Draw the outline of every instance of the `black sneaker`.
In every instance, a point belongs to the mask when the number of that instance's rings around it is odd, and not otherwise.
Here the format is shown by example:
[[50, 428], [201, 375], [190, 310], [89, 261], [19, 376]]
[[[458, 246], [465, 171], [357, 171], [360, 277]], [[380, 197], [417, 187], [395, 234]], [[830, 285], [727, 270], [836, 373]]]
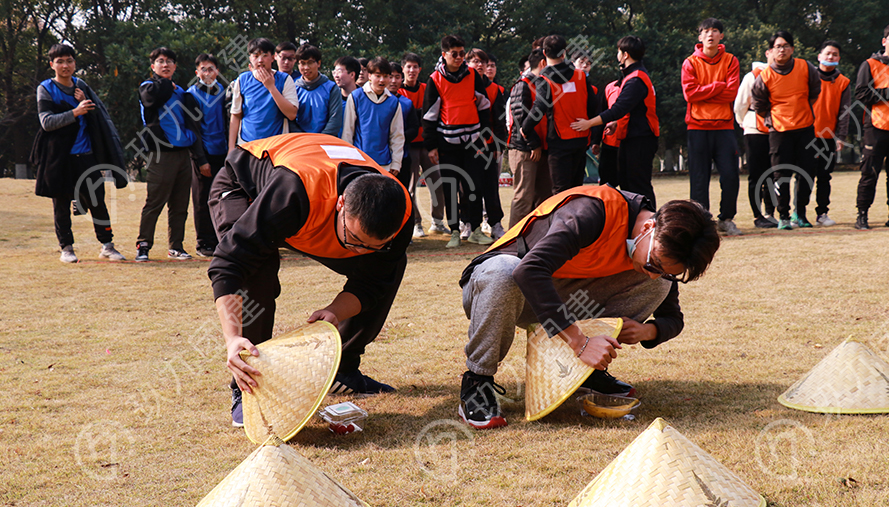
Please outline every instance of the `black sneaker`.
[[149, 260], [148, 254], [150, 249], [147, 242], [141, 242], [137, 244], [137, 254], [134, 259], [137, 262], [145, 262]]
[[232, 426], [239, 428], [244, 426], [242, 406], [242, 394], [240, 389], [236, 387], [232, 389], [232, 406], [231, 410]]
[[358, 370], [348, 373], [338, 372], [329, 391], [330, 394], [376, 394], [393, 392], [397, 389], [389, 385], [377, 381], [363, 374]]
[[213, 257], [216, 248], [204, 246], [198, 246], [195, 251], [198, 256], [203, 257]]
[[168, 258], [175, 260], [191, 260], [192, 256], [183, 250], [177, 249], [168, 249]]
[[866, 230], [870, 229], [868, 222], [868, 215], [867, 211], [863, 211], [859, 210], [854, 228], [860, 230]]
[[463, 375], [458, 413], [464, 422], [477, 429], [488, 429], [506, 426], [507, 422], [501, 414], [496, 394], [505, 395], [505, 389], [494, 382], [493, 376], [478, 375], [468, 370]]
[[777, 228], [777, 223], [773, 222], [762, 216], [761, 216], [754, 219], [754, 224], [756, 228]]
[[627, 396], [631, 397], [635, 396], [636, 392], [634, 387], [613, 377], [607, 370], [595, 370], [581, 386], [579, 389], [585, 389], [599, 393], [618, 396]]

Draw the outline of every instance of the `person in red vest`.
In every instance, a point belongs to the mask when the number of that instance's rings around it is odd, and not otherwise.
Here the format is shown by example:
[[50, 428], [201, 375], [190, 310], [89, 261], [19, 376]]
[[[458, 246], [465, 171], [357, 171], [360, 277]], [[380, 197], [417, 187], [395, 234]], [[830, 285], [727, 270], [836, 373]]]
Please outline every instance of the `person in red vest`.
[[618, 160], [620, 187], [624, 190], [645, 195], [653, 204], [657, 203], [651, 182], [652, 174], [652, 163], [658, 147], [659, 123], [656, 111], [656, 96], [654, 87], [642, 61], [646, 50], [644, 42], [637, 36], [625, 36], [618, 41], [617, 57], [623, 76], [620, 82], [620, 89], [614, 104], [599, 115], [589, 120], [579, 119], [571, 124], [571, 128], [581, 132], [600, 125], [606, 125], [605, 134], [610, 134], [612, 130], [617, 128], [619, 120], [629, 115], [626, 125], [626, 133], [620, 140]]
[[[873, 203], [879, 174], [889, 153], [889, 24], [884, 29], [881, 43], [884, 48], [884, 53], [875, 53], [859, 67], [854, 97], [868, 108], [864, 117], [864, 144], [862, 152], [861, 175], [857, 190], [857, 200], [858, 216], [854, 228], [862, 230], [869, 229], [868, 210]], [[889, 192], [889, 178], [886, 178], [887, 190]], [[889, 220], [884, 224], [889, 228]]]
[[[494, 393], [505, 394], [493, 377], [512, 344], [516, 328], [539, 322], [551, 338], [557, 336], [567, 342], [583, 362], [597, 369], [582, 386], [605, 394], [634, 395], [633, 387], [612, 377], [606, 370], [623, 344], [640, 344], [647, 350], [677, 336], [685, 325], [679, 302], [679, 282], [695, 281], [704, 274], [721, 242], [712, 215], [694, 200], [672, 200], [657, 211], [646, 197], [606, 186], [578, 186], [549, 198], [486, 251], [471, 261], [461, 277], [464, 310], [470, 321], [465, 351], [467, 358], [458, 413], [470, 425], [480, 430], [506, 425]], [[607, 336], [585, 336], [575, 321], [601, 317], [623, 317], [623, 329], [616, 340]]]
[[812, 227], [806, 216], [806, 208], [810, 199], [814, 161], [809, 146], [815, 140], [813, 106], [821, 91], [821, 81], [818, 69], [803, 59], [793, 58], [794, 44], [793, 35], [780, 29], [770, 37], [769, 41], [772, 52], [772, 63], [757, 78], [751, 90], [756, 113], [764, 118], [769, 130], [770, 151], [772, 166], [793, 167], [794, 169], [783, 168], [778, 170], [778, 196], [779, 230], [792, 230], [790, 211], [790, 179], [795, 174], [797, 178], [796, 193], [797, 218], [800, 227]]
[[536, 149], [542, 142], [535, 130], [536, 125], [546, 117], [548, 128], [546, 139], [548, 148], [548, 163], [553, 184], [552, 193], [556, 194], [569, 188], [582, 185], [586, 166], [586, 152], [590, 145], [590, 132], [574, 130], [570, 124], [580, 119], [586, 120], [598, 114], [598, 91], [589, 81], [586, 74], [566, 61], [567, 40], [558, 35], [550, 35], [543, 40], [543, 50], [548, 66], [541, 72], [534, 105], [521, 126], [521, 132], [532, 148]]
[[851, 94], [850, 79], [840, 73], [838, 67], [841, 50], [838, 41], [828, 40], [823, 43], [819, 49], [819, 73], [821, 80], [821, 92], [813, 107], [815, 119], [814, 128], [816, 138], [813, 141], [812, 148], [815, 162], [816, 194], [816, 225], [831, 226], [837, 223], [828, 216], [831, 188], [831, 174], [836, 165], [838, 156], [843, 146], [843, 140], [848, 132], [851, 102]]
[[373, 161], [371, 157], [342, 140], [325, 134], [283, 134], [242, 144], [228, 155], [225, 166], [213, 181], [209, 204], [220, 241], [208, 271], [227, 349], [227, 366], [232, 375], [232, 424], [242, 426], [241, 391], [252, 392], [258, 372], [238, 357], [242, 350], [258, 355], [255, 345], [272, 338], [277, 295], [282, 291], [277, 274], [280, 266], [279, 247], [289, 247], [346, 277], [345, 285], [329, 305], [312, 313], [307, 322], [323, 320], [337, 326], [342, 339], [342, 358], [331, 392], [372, 394], [395, 391], [392, 387], [360, 373], [361, 355], [381, 330], [402, 280], [412, 229], [410, 196], [396, 178]]
[[710, 209], [709, 193], [711, 166], [715, 163], [720, 176], [721, 196], [718, 229], [728, 235], [741, 235], [733, 220], [736, 213], [739, 182], [738, 150], [734, 132], [732, 103], [737, 95], [740, 79], [738, 59], [726, 51], [722, 41], [724, 37], [724, 26], [717, 18], [708, 18], [701, 22], [698, 29], [700, 43], [696, 45], [694, 53], [684, 61], [681, 73], [683, 95], [687, 103], [686, 121], [688, 140], [688, 161], [690, 185], [690, 197]]
[[[626, 136], [627, 126], [629, 115], [612, 122], [612, 126], [606, 134], [603, 129], [593, 129], [594, 143], [592, 147], [593, 154], [598, 156], [599, 185], [608, 185], [616, 187], [620, 186], [620, 171], [618, 167], [620, 140]], [[608, 84], [600, 95], [600, 109], [606, 110], [612, 107], [618, 98], [620, 91], [620, 81], [615, 80]]]

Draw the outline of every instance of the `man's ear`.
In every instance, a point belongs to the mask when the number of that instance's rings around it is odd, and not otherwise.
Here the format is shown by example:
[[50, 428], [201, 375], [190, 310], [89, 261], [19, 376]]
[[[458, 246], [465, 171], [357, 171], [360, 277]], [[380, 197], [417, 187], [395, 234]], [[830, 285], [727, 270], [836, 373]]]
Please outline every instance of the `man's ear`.
[[344, 196], [340, 195], [337, 200], [336, 204], [336, 208], [335, 208], [337, 212], [341, 211], [344, 205]]

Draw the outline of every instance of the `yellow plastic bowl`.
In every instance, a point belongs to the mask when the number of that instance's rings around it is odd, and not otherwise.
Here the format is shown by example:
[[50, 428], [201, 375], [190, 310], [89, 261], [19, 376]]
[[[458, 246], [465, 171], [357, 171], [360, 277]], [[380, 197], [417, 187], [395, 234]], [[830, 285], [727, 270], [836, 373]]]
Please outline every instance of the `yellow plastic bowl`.
[[639, 400], [635, 398], [609, 395], [596, 393], [592, 393], [581, 397], [580, 400], [585, 411], [594, 417], [610, 419], [623, 417], [640, 404]]

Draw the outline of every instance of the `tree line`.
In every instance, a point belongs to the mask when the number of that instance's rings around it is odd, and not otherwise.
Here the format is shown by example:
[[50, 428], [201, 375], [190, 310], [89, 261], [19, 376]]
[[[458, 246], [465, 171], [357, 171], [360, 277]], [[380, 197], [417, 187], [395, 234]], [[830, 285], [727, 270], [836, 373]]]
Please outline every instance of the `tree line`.
[[45, 53], [55, 42], [66, 42], [77, 50], [78, 77], [88, 82], [108, 107], [135, 169], [139, 168], [133, 140], [141, 127], [137, 88], [150, 74], [148, 55], [155, 47], [168, 46], [180, 56], [174, 81], [185, 87], [194, 77], [194, 58], [205, 51], [221, 56], [221, 81], [228, 82], [246, 67], [246, 41], [255, 37], [266, 37], [275, 42], [311, 43], [323, 52], [322, 70], [329, 75], [335, 59], [344, 55], [363, 57], [383, 56], [398, 61], [407, 50], [419, 54], [424, 60], [422, 79], [428, 77], [440, 55], [440, 37], [451, 32], [498, 58], [498, 82], [508, 88], [518, 76], [518, 60], [529, 53], [532, 40], [557, 33], [593, 54], [596, 62], [591, 72], [594, 84], [601, 87], [620, 76], [615, 56], [617, 39], [629, 34], [640, 36], [648, 46], [645, 61], [656, 90], [662, 150], [685, 146], [685, 105], [680, 86], [680, 67], [697, 41], [696, 25], [705, 17], [718, 17], [726, 25], [726, 49], [740, 59], [742, 77], [754, 61], [763, 61], [768, 37], [777, 29], [789, 30], [797, 39], [794, 56], [814, 61], [818, 44], [830, 38], [842, 44], [840, 71], [854, 81], [858, 65], [881, 48], [882, 29], [889, 21], [877, 0], [714, 0], [710, 1], [600, 0], [429, 0], [407, 3], [390, 0], [272, 0], [262, 3], [243, 0], [132, 0], [0, 0], [0, 138], [0, 175], [12, 176], [15, 164], [25, 164], [38, 127], [34, 90], [41, 81], [52, 76]]

